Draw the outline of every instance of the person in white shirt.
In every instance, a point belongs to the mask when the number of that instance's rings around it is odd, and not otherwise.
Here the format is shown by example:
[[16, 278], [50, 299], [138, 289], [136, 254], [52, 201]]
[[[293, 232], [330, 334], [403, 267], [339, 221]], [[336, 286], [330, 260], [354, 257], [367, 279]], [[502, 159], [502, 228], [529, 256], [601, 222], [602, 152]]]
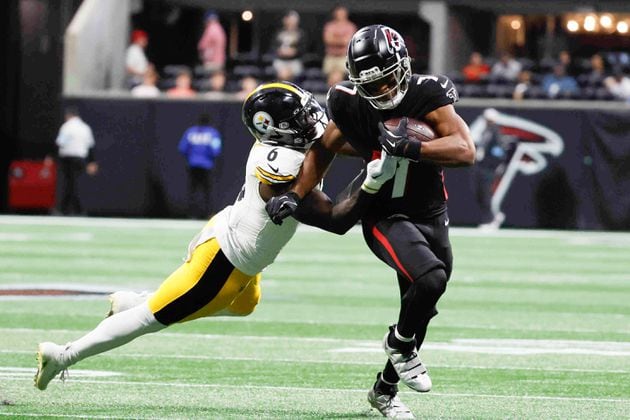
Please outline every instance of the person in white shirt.
[[94, 150], [95, 142], [91, 128], [81, 119], [76, 108], [68, 107], [65, 112], [65, 122], [61, 127], [55, 143], [58, 147], [58, 154], [61, 189], [61, 198], [57, 211], [65, 215], [82, 214], [83, 210], [80, 202], [78, 181], [80, 176], [85, 172], [92, 176], [98, 172], [98, 166], [94, 157]]
[[626, 101], [630, 101], [630, 79], [623, 71], [620, 67], [615, 67], [612, 72], [612, 75], [605, 78], [603, 82], [604, 85], [611, 94], [617, 99], [625, 100]]
[[503, 53], [498, 61], [492, 66], [491, 73], [492, 77], [506, 81], [515, 81], [520, 73], [522, 67], [520, 63], [516, 60], [508, 53]]
[[136, 86], [131, 89], [131, 95], [135, 97], [146, 98], [153, 97], [157, 97], [161, 95], [160, 91], [156, 86], [158, 77], [157, 73], [151, 64], [148, 69], [144, 75], [142, 84]]
[[287, 217], [280, 226], [271, 221], [264, 207], [268, 200], [287, 191], [300, 170], [306, 150], [323, 135], [327, 120], [324, 111], [310, 93], [287, 81], [262, 84], [246, 98], [242, 110], [242, 120], [256, 140], [247, 160], [244, 184], [234, 203], [216, 214], [190, 242], [185, 262], [165, 280], [155, 292], [147, 295], [130, 292], [116, 292], [110, 296], [112, 307], [109, 316], [93, 330], [77, 340], [64, 345], [48, 342], [40, 343], [38, 349], [38, 367], [34, 386], [43, 391], [59, 372], [64, 380], [66, 368], [81, 360], [123, 345], [142, 335], [159, 331], [173, 324], [217, 315], [246, 316], [253, 312], [260, 299], [261, 271], [272, 263], [282, 248], [293, 236], [300, 221], [340, 234], [344, 233], [356, 223], [364, 211], [372, 205], [380, 188], [394, 177], [399, 160], [382, 152], [380, 159], [368, 162], [364, 182], [343, 200], [335, 204], [317, 188], [304, 198], [294, 217]]
[[142, 83], [145, 74], [149, 68], [149, 62], [144, 51], [148, 45], [148, 36], [146, 32], [141, 30], [134, 30], [132, 33], [132, 42], [127, 49], [126, 54], [126, 68], [129, 86], [130, 88]]

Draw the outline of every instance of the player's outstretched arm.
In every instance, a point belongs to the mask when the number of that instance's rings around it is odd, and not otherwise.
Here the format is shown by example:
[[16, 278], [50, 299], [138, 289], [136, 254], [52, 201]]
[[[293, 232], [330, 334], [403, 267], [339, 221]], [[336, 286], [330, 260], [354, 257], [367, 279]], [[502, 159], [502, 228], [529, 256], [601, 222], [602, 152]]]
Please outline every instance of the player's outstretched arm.
[[428, 160], [443, 166], [466, 166], [474, 164], [475, 154], [475, 146], [466, 123], [455, 111], [453, 105], [445, 105], [427, 114], [424, 119], [431, 124], [438, 138], [429, 142], [422, 142], [407, 135], [407, 118], [402, 118], [396, 128], [387, 129], [381, 121], [378, 126], [380, 134], [378, 139], [384, 149], [391, 154], [415, 161]]
[[345, 143], [341, 132], [332, 121], [328, 125], [321, 140], [314, 143], [306, 154], [303, 164], [296, 180], [290, 190], [267, 201], [266, 210], [272, 221], [277, 224], [281, 224], [283, 219], [293, 214], [297, 208], [302, 198], [312, 191], [315, 186], [320, 182], [334, 158], [337, 152], [341, 150]]
[[398, 163], [398, 158], [389, 156], [383, 151], [381, 158], [370, 162], [366, 169], [366, 176], [360, 189], [356, 190], [347, 198], [333, 205], [331, 199], [325, 194], [318, 190], [311, 191], [304, 199], [294, 215], [300, 221], [340, 235], [345, 233], [354, 226], [373, 200], [382, 185], [394, 176]]
[[453, 105], [445, 105], [427, 114], [424, 119], [432, 126], [438, 138], [432, 141], [422, 143], [421, 154], [421, 158], [432, 161], [443, 166], [452, 167], [474, 165], [476, 153], [474, 142], [470, 134], [468, 126], [464, 120], [457, 114]]

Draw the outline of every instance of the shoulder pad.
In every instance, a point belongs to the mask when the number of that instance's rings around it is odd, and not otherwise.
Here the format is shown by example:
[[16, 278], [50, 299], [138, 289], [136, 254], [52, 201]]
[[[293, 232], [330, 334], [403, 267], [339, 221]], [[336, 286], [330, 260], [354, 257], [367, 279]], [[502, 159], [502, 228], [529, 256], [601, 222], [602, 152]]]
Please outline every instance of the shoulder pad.
[[260, 182], [270, 185], [291, 182], [296, 178], [302, 164], [304, 157], [304, 153], [284, 147], [259, 144], [255, 164], [255, 170], [254, 175], [258, 178]]
[[459, 101], [459, 96], [456, 88], [452, 81], [446, 75], [423, 75], [417, 74], [415, 80], [415, 84], [412, 79], [412, 83], [419, 87], [423, 95], [430, 96], [443, 96], [449, 99], [453, 103]]

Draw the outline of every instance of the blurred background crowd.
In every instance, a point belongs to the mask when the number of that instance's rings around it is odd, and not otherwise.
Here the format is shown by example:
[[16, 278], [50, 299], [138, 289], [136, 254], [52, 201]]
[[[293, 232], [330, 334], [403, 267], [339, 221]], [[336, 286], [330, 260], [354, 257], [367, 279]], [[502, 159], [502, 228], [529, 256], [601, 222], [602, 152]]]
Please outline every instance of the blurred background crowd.
[[[248, 9], [241, 12], [222, 12], [148, 1], [133, 17], [134, 28], [126, 55], [127, 83], [133, 95], [142, 96], [166, 95], [176, 97], [190, 97], [199, 94], [211, 97], [223, 91], [243, 96], [258, 82], [276, 79], [295, 81], [311, 91], [324, 94], [330, 86], [345, 78], [345, 52], [349, 39], [358, 27], [374, 19], [371, 14], [338, 3], [329, 14], [302, 13], [292, 10], [271, 18]], [[585, 12], [555, 15], [498, 15], [495, 29], [488, 25], [488, 30], [496, 32], [496, 39], [469, 40], [468, 52], [464, 51], [446, 67], [439, 69], [456, 83], [462, 97], [488, 97], [522, 99], [630, 100], [630, 65], [628, 20], [625, 14]], [[393, 14], [382, 18], [382, 22], [396, 27], [402, 32], [414, 58], [414, 71], [430, 72], [427, 36]]]

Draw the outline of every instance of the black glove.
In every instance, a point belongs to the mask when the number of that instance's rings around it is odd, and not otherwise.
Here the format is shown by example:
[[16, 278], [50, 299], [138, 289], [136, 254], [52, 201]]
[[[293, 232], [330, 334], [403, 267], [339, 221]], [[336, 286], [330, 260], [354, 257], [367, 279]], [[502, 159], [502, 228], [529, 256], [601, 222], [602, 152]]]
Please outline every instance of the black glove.
[[383, 122], [379, 122], [378, 126], [380, 133], [378, 139], [383, 148], [391, 155], [394, 156], [403, 157], [417, 162], [420, 158], [421, 150], [421, 142], [415, 139], [410, 139], [407, 134], [407, 117], [403, 117], [396, 128], [390, 131], [384, 126]]
[[294, 191], [288, 191], [286, 193], [273, 197], [267, 201], [265, 208], [272, 222], [278, 225], [282, 224], [283, 219], [294, 214], [299, 204], [300, 200], [299, 196]]

